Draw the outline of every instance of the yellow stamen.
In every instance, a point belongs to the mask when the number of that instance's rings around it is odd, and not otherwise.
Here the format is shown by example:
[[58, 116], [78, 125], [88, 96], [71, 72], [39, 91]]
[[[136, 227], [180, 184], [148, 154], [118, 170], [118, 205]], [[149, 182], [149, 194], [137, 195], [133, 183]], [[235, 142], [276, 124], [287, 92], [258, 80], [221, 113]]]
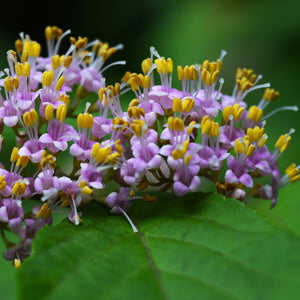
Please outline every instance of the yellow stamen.
[[22, 166], [24, 169], [27, 165], [29, 161], [29, 156], [19, 156], [17, 160], [16, 165], [18, 167], [22, 165]]
[[248, 117], [249, 119], [254, 121], [255, 122], [259, 122], [263, 114], [263, 110], [259, 108], [256, 106], [252, 106], [249, 108]]
[[18, 196], [20, 196], [24, 194], [25, 190], [27, 185], [23, 182], [17, 182], [13, 185], [12, 190], [12, 194]]
[[60, 122], [64, 122], [66, 115], [67, 112], [66, 105], [62, 104], [58, 106], [56, 113], [56, 120], [57, 118]]
[[18, 153], [19, 149], [16, 147], [14, 147], [11, 154], [10, 161], [12, 162], [17, 161], [17, 160], [19, 157]]
[[266, 88], [265, 93], [264, 91], [263, 99], [267, 100], [268, 101], [272, 102], [280, 96], [279, 92], [275, 91], [275, 89]]
[[64, 76], [61, 76], [57, 82], [55, 88], [55, 90], [60, 90], [62, 87], [64, 83]]
[[201, 123], [201, 133], [204, 134], [208, 135], [210, 133], [212, 125], [212, 121], [209, 117], [208, 115], [207, 115], [203, 117]]
[[14, 265], [16, 269], [19, 269], [21, 266], [21, 260], [16, 258], [14, 260]]
[[253, 128], [248, 128], [247, 131], [247, 135], [249, 138], [249, 140], [251, 143], [256, 142], [258, 143], [262, 138], [264, 134], [264, 128], [261, 128], [257, 126]]
[[43, 75], [42, 76], [42, 85], [46, 87], [50, 87], [53, 81], [54, 77], [54, 72], [51, 70], [47, 71], [44, 71]]
[[44, 203], [37, 214], [36, 213], [36, 218], [41, 218], [46, 219], [50, 217], [51, 215], [51, 210], [48, 204], [46, 203]]
[[157, 197], [155, 196], [150, 195], [146, 194], [143, 194], [142, 196], [142, 200], [147, 201], [145, 202], [149, 202], [156, 203], [157, 201]]
[[180, 114], [183, 110], [182, 103], [180, 98], [173, 98], [173, 112], [177, 112], [177, 110]]
[[276, 148], [280, 149], [280, 151], [281, 153], [285, 151], [287, 148], [291, 139], [291, 136], [288, 134], [284, 134], [286, 135], [281, 135], [277, 141], [275, 145]]
[[151, 60], [150, 58], [146, 58], [148, 59], [144, 59], [142, 62], [141, 66], [144, 74], [147, 74], [149, 72], [152, 65]]
[[1, 175], [0, 178], [0, 190], [4, 190], [6, 186], [7, 182], [6, 184], [5, 177], [5, 175]]
[[46, 120], [52, 120], [53, 118], [53, 106], [49, 104], [46, 106], [45, 112], [45, 116]]
[[285, 170], [285, 173], [289, 176], [290, 182], [294, 182], [300, 180], [299, 167], [295, 166], [297, 165], [293, 163]]
[[133, 122], [131, 126], [131, 128], [135, 135], [136, 135], [140, 137], [145, 133], [149, 132], [148, 131], [147, 125], [146, 124], [144, 120], [133, 120]]
[[93, 126], [93, 124], [94, 118], [92, 114], [86, 112], [86, 113], [83, 114], [83, 113], [78, 114], [77, 121], [77, 126], [84, 129], [89, 128], [90, 130]]

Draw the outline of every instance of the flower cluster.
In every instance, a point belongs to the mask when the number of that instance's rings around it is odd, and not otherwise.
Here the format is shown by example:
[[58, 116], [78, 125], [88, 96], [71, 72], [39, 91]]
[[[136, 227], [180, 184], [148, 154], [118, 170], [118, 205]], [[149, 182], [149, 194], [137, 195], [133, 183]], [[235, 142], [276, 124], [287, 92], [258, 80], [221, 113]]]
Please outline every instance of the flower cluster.
[[[137, 230], [127, 213], [132, 201], [138, 199], [154, 202], [158, 199], [148, 193], [153, 190], [171, 192], [179, 196], [205, 188], [204, 177], [215, 184], [217, 192], [244, 202], [253, 197], [272, 200], [271, 208], [276, 205], [279, 188], [300, 178], [299, 167], [293, 164], [288, 167], [282, 177], [279, 171], [277, 159], [288, 147], [293, 129], [280, 136], [274, 147], [267, 148], [266, 118], [283, 109], [297, 110], [297, 107], [283, 107], [264, 116], [264, 109], [278, 97], [279, 93], [266, 84], [258, 84], [262, 77], [247, 69], [237, 69], [236, 80], [232, 96], [222, 94], [223, 79], [220, 74], [226, 52], [222, 51], [219, 59], [212, 61], [205, 60], [202, 64], [177, 66], [177, 76], [182, 85], [181, 89], [172, 88], [173, 61], [160, 56], [154, 48], [150, 47], [150, 57], [141, 62], [142, 73], [126, 72], [119, 84], [107, 85], [104, 71], [111, 66], [126, 63], [120, 60], [107, 66], [106, 62], [122, 45], [112, 47], [98, 40], [89, 42], [86, 37], [70, 38], [70, 45], [65, 54], [59, 54], [61, 42], [71, 31], [63, 31], [55, 26], [48, 26], [45, 31], [48, 56], [41, 57], [41, 45], [22, 33], [15, 44], [15, 49], [7, 52], [8, 68], [4, 69], [0, 83], [2, 90], [0, 105], [1, 136], [0, 151], [9, 129], [14, 135], [15, 148], [11, 149], [10, 162], [0, 162], [0, 227], [3, 239], [7, 247], [4, 257], [18, 267], [30, 253], [31, 243], [37, 231], [46, 224], [51, 224], [53, 212], [67, 206], [69, 220], [77, 226], [81, 221], [79, 206], [91, 200], [103, 202], [116, 214], [124, 214], [135, 232]], [[259, 88], [264, 89], [261, 100], [250, 108], [244, 100], [248, 93]], [[58, 163], [61, 152], [67, 152], [73, 161], [71, 172], [66, 172]], [[131, 90], [134, 96], [125, 111], [121, 107], [120, 97]], [[29, 198], [41, 201], [28, 212], [24, 211], [23, 200]], [[17, 235], [18, 241], [12, 244], [7, 237], [9, 232]], [[86, 100], [89, 94], [95, 94], [94, 100]], [[117, 188], [112, 193], [111, 185]], [[78, 107], [84, 108], [78, 113]]]

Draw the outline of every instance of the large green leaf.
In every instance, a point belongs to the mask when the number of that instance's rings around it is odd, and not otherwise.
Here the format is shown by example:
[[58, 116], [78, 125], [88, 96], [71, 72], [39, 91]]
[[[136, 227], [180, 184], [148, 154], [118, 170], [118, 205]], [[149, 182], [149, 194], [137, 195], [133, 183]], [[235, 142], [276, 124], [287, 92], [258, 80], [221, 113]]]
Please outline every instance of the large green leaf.
[[106, 208], [96, 203], [91, 203], [83, 207], [83, 223], [77, 227], [65, 221], [56, 226], [43, 228], [35, 239], [32, 256], [24, 263], [18, 275], [20, 299], [211, 299], [295, 299], [295, 295], [300, 294], [300, 239], [288, 231], [274, 227], [266, 222], [263, 218], [236, 200], [226, 199], [216, 194], [208, 194], [196, 193], [183, 198], [177, 198], [169, 194], [161, 195], [157, 204], [137, 203], [131, 212], [131, 217], [140, 230], [134, 234], [123, 216], [112, 216]]

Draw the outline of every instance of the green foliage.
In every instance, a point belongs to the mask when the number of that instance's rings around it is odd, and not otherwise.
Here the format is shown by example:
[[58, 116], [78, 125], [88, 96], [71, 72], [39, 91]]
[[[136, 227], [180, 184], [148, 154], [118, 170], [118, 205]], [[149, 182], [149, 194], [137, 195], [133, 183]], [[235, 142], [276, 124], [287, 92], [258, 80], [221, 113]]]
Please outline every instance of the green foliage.
[[290, 299], [300, 292], [298, 279], [300, 275], [300, 263], [299, 259], [300, 245], [299, 238], [287, 230], [276, 228], [239, 202], [213, 193], [208, 194], [196, 193], [183, 198], [176, 198], [169, 194], [160, 195], [157, 204], [144, 203], [136, 203], [130, 214], [140, 233], [133, 233], [124, 216], [111, 216], [106, 208], [96, 203], [91, 203], [82, 208], [83, 222], [77, 227], [65, 220], [56, 226], [42, 228], [34, 242], [33, 254], [23, 265], [18, 275], [20, 299], [186, 299]]

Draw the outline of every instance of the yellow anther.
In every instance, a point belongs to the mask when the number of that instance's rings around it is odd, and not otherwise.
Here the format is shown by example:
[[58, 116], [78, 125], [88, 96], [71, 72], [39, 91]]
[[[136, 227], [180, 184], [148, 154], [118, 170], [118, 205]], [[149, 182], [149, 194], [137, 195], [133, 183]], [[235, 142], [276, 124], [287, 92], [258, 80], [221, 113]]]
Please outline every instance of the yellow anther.
[[5, 177], [5, 175], [1, 175], [0, 178], [0, 190], [4, 190], [6, 186], [7, 182], [6, 184]]
[[150, 195], [146, 194], [143, 194], [142, 196], [142, 200], [147, 201], [145, 202], [149, 202], [156, 203], [157, 201], [157, 197], [155, 196]]
[[[40, 44], [34, 41], [27, 41], [24, 43], [22, 57], [21, 62], [26, 61], [28, 56], [31, 57], [37, 57], [39, 56], [41, 51], [41, 47]], [[24, 52], [25, 54], [23, 58], [23, 56]]]
[[173, 126], [174, 129], [172, 130], [184, 132], [184, 121], [181, 119], [177, 117], [174, 119]]
[[248, 157], [249, 157], [253, 154], [255, 150], [255, 147], [252, 143], [251, 145], [249, 139], [246, 135], [243, 139], [236, 139], [235, 144], [235, 149], [234, 147], [235, 153], [243, 154]]
[[91, 157], [95, 157], [95, 156], [97, 153], [100, 147], [100, 144], [99, 143], [95, 143], [92, 147], [91, 152]]
[[209, 67], [209, 60], [205, 60], [202, 65], [203, 67], [203, 69], [207, 69], [208, 71]]
[[53, 169], [55, 169], [56, 165], [56, 159], [53, 155], [49, 154], [48, 155], [46, 151], [43, 151], [42, 153], [41, 166], [43, 168], [49, 169], [50, 166]]
[[50, 40], [52, 37], [52, 30], [51, 26], [47, 26], [45, 29], [45, 36], [47, 40]]
[[209, 135], [211, 130], [212, 125], [212, 121], [209, 117], [208, 115], [207, 115], [203, 117], [201, 123], [201, 133], [204, 134]]
[[87, 184], [86, 180], [82, 180], [78, 185], [79, 188], [84, 188]]
[[172, 73], [173, 71], [173, 60], [170, 58], [168, 58], [167, 61], [167, 71], [168, 73]]
[[263, 99], [267, 100], [268, 101], [272, 102], [280, 96], [279, 92], [275, 91], [275, 89], [266, 88], [265, 93], [264, 91]]
[[23, 119], [25, 126], [31, 127], [35, 124], [37, 123], [38, 117], [37, 112], [33, 109], [32, 108], [29, 112], [25, 112], [23, 115]]
[[52, 69], [54, 70], [61, 66], [61, 62], [60, 57], [57, 53], [57, 55], [52, 56]]
[[182, 67], [183, 66], [177, 66], [177, 72], [179, 80], [182, 80], [184, 77], [184, 71]]
[[143, 73], [146, 74], [150, 71], [152, 65], [151, 60], [152, 59], [148, 58], [143, 60], [141, 65]]
[[133, 118], [138, 119], [142, 117], [145, 117], [145, 113], [144, 109], [143, 109], [139, 107], [133, 106], [129, 106], [128, 110], [128, 114], [129, 118]]
[[130, 101], [132, 102], [129, 103], [129, 107], [131, 107], [135, 106], [139, 104], [139, 100], [136, 98]]
[[219, 73], [219, 71], [214, 71], [212, 74], [212, 83], [215, 83], [218, 77]]
[[[87, 37], [81, 38], [83, 37], [78, 37], [78, 38], [77, 42], [75, 38], [75, 44], [74, 42], [76, 49], [81, 49], [85, 48], [85, 45], [86, 47], [88, 41]], [[71, 44], [74, 41], [73, 38], [72, 41], [70, 37]]]
[[19, 39], [18, 38], [15, 42], [15, 48], [18, 53], [21, 53], [23, 50], [23, 42]]
[[183, 70], [184, 78], [188, 80], [190, 79], [190, 74], [189, 70], [190, 72], [189, 66], [186, 65]]
[[175, 160], [182, 159], [186, 153], [188, 148], [189, 143], [190, 142], [186, 140], [186, 142], [185, 140], [182, 146], [182, 148], [178, 148], [172, 151], [172, 156]]
[[11, 154], [10, 161], [12, 162], [17, 161], [17, 160], [19, 157], [18, 153], [19, 149], [16, 147], [14, 147]]
[[121, 140], [119, 139], [117, 139], [115, 143], [115, 148], [117, 152], [122, 153], [125, 151], [122, 145], [121, 144]]
[[55, 88], [55, 90], [60, 90], [62, 87], [64, 83], [64, 76], [61, 76], [57, 82]]
[[97, 152], [94, 158], [98, 163], [103, 162], [111, 152], [111, 147], [103, 147], [105, 148], [100, 148]]
[[13, 185], [12, 190], [12, 194], [16, 196], [20, 196], [24, 194], [26, 187], [27, 186], [26, 183], [22, 182], [17, 182]]
[[255, 74], [253, 74], [249, 77], [249, 81], [254, 84], [255, 80], [256, 82], [257, 76], [256, 74]]
[[53, 81], [54, 77], [54, 72], [51, 70], [47, 71], [44, 71], [43, 75], [42, 76], [42, 84], [43, 86], [47, 86], [50, 87]]
[[180, 98], [173, 98], [173, 112], [177, 112], [181, 113], [183, 110], [182, 103]]
[[250, 143], [256, 142], [257, 143], [261, 140], [264, 135], [264, 128], [261, 128], [257, 126], [253, 127], [255, 128], [248, 128], [247, 131], [247, 135], [249, 139]]
[[252, 106], [249, 108], [248, 117], [249, 119], [255, 121], [253, 122], [258, 122], [260, 121], [263, 114], [263, 110], [259, 108], [256, 106]]
[[217, 62], [216, 70], [219, 71], [222, 69], [222, 60], [220, 59], [218, 59]]
[[59, 98], [59, 100], [60, 100], [65, 103], [65, 104], [68, 109], [70, 102], [70, 96], [68, 95], [61, 94]]
[[87, 195], [91, 195], [93, 192], [93, 190], [87, 186], [86, 186], [82, 188], [81, 189], [81, 193]]
[[130, 71], [127, 71], [124, 75], [121, 80], [123, 82], [127, 82], [125, 83], [129, 84], [130, 75], [131, 75]]
[[83, 128], [87, 128], [92, 129], [94, 122], [94, 116], [91, 114], [86, 112], [86, 113], [83, 114], [83, 120], [82, 118], [83, 123], [80, 125], [83, 125], [79, 127]]
[[67, 110], [66, 105], [62, 104], [60, 105], [59, 105], [56, 111], [56, 120], [57, 118], [60, 122], [64, 122], [66, 116]]
[[211, 137], [212, 136], [218, 136], [219, 134], [219, 124], [215, 122], [212, 120], [212, 124], [210, 132]]
[[51, 215], [51, 209], [47, 203], [44, 203], [37, 214], [36, 213], [36, 218], [41, 218], [46, 219], [50, 217]]
[[145, 133], [149, 132], [148, 131], [147, 125], [146, 124], [144, 120], [135, 120], [137, 119], [133, 120], [133, 122], [131, 126], [131, 128], [135, 135], [139, 136], [140, 137]]
[[14, 260], [14, 265], [16, 269], [19, 269], [21, 266], [21, 260], [16, 258]]
[[71, 64], [73, 59], [72, 56], [67, 56], [64, 60], [64, 66], [65, 68], [69, 68]]
[[105, 160], [103, 161], [106, 163], [117, 163], [118, 160], [121, 155], [119, 152], [115, 152], [107, 156]]
[[53, 106], [49, 104], [46, 106], [45, 112], [45, 116], [46, 120], [52, 120], [53, 118]]
[[153, 62], [156, 64], [158, 73], [161, 74], [161, 73], [163, 74], [172, 73], [173, 69], [173, 62], [169, 57], [167, 61], [164, 57], [159, 58], [161, 59], [157, 59]]
[[188, 131], [187, 131], [189, 135], [191, 135], [194, 129], [194, 125], [197, 123], [195, 121], [191, 121], [188, 126]]
[[277, 141], [275, 145], [276, 148], [280, 149], [280, 151], [281, 153], [285, 151], [287, 148], [291, 139], [291, 136], [288, 134], [284, 134], [286, 135], [281, 135]]
[[290, 181], [293, 182], [300, 180], [299, 167], [299, 165], [297, 168], [296, 164], [292, 163], [285, 171], [285, 172], [289, 177]]
[[242, 79], [238, 79], [236, 80], [237, 84], [237, 90], [243, 93], [247, 90], [251, 88], [252, 86], [253, 88], [253, 83], [248, 80], [247, 77], [242, 77]]
[[131, 190], [129, 194], [129, 197], [134, 197], [135, 195], [135, 191], [133, 190]]
[[191, 111], [194, 106], [195, 100], [192, 98], [184, 98], [182, 102], [182, 110], [187, 112], [188, 114]]
[[16, 164], [17, 168], [18, 167], [22, 165], [22, 166], [24, 169], [27, 165], [29, 161], [29, 156], [21, 156], [19, 157], [18, 158]]
[[188, 154], [187, 154], [184, 159], [184, 164], [187, 164], [185, 165], [189, 164], [190, 160], [191, 162], [192, 156]]

